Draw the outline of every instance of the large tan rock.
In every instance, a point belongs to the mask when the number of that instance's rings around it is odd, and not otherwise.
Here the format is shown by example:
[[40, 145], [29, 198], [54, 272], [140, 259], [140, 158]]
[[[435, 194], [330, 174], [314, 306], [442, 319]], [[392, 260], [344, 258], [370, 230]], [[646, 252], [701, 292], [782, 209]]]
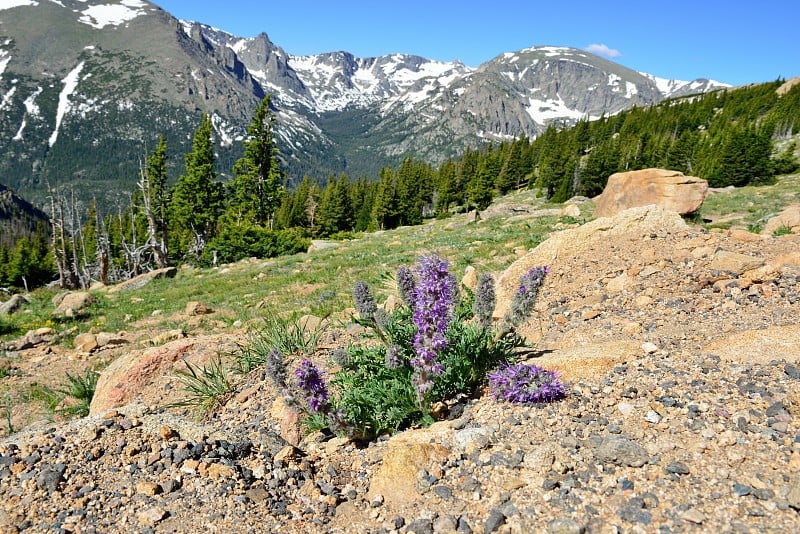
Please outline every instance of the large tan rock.
[[[205, 365], [218, 354], [233, 351], [232, 344], [221, 336], [210, 335], [176, 340], [159, 347], [153, 347], [143, 350], [134, 350], [120, 356], [101, 372], [90, 407], [90, 414], [99, 414], [111, 409], [129, 404], [137, 398], [149, 405], [175, 402], [173, 390], [172, 397], [168, 397], [173, 388], [180, 386], [175, 383], [177, 370], [186, 370], [186, 361], [195, 366]], [[164, 388], [169, 382], [172, 387]]]
[[800, 362], [800, 353], [798, 349], [800, 345], [800, 324], [783, 326], [775, 326], [764, 329], [743, 331], [732, 334], [716, 340], [705, 346], [702, 352], [718, 355], [723, 361], [732, 361], [742, 363], [767, 364], [772, 361], [784, 359], [789, 362]]
[[447, 459], [450, 450], [444, 445], [453, 433], [448, 423], [437, 423], [426, 429], [413, 430], [395, 435], [389, 440], [380, 469], [375, 473], [370, 484], [369, 494], [373, 499], [380, 495], [388, 504], [401, 505], [408, 504], [419, 500], [421, 496], [417, 488], [417, 475], [421, 469], [430, 470]]
[[80, 312], [97, 301], [95, 297], [88, 292], [79, 291], [58, 295], [52, 300], [56, 308], [52, 314], [56, 316], [64, 316], [71, 317]]
[[619, 340], [588, 344], [557, 349], [546, 352], [541, 356], [530, 359], [524, 363], [534, 364], [540, 367], [556, 372], [559, 377], [566, 382], [570, 382], [604, 375], [620, 363], [632, 360], [642, 355], [641, 344], [631, 340]]
[[533, 267], [546, 265], [551, 267], [551, 271], [559, 265], [569, 269], [569, 260], [589, 248], [595, 243], [602, 240], [614, 240], [626, 235], [643, 236], [653, 232], [668, 231], [674, 232], [687, 230], [688, 226], [676, 212], [665, 210], [658, 206], [650, 205], [626, 210], [613, 217], [602, 217], [579, 227], [556, 232], [530, 252], [512, 264], [502, 273], [497, 282], [496, 295], [497, 302], [494, 317], [501, 318], [509, 308], [513, 295], [517, 290], [520, 278]]
[[686, 176], [678, 171], [653, 168], [617, 173], [610, 176], [603, 192], [595, 198], [595, 217], [605, 217], [614, 215], [628, 208], [654, 204], [683, 215], [693, 213], [700, 208], [708, 191], [708, 181], [696, 177]]
[[785, 209], [778, 215], [768, 220], [764, 228], [763, 234], [771, 235], [778, 230], [785, 227], [791, 229], [793, 233], [800, 233], [800, 204], [793, 204]]
[[90, 414], [102, 413], [109, 409], [127, 404], [133, 400], [137, 394], [166, 371], [172, 369], [175, 362], [185, 356], [194, 344], [194, 340], [182, 339], [163, 346], [147, 350], [143, 352], [133, 351], [118, 358], [102, 371], [98, 379], [94, 396], [90, 406]]

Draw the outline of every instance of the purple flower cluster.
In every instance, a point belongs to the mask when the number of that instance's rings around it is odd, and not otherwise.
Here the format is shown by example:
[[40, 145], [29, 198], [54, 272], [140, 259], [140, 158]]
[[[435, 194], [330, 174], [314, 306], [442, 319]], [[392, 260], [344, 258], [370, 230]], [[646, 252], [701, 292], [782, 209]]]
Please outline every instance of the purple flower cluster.
[[369, 320], [373, 319], [377, 310], [377, 304], [374, 297], [371, 292], [369, 286], [363, 281], [359, 280], [354, 287], [354, 301], [357, 312], [362, 320]]
[[398, 267], [397, 276], [397, 283], [399, 295], [405, 304], [413, 309], [416, 289], [416, 283], [412, 271], [408, 268], [404, 266]]
[[548, 266], [542, 266], [538, 267], [534, 267], [520, 278], [520, 284], [517, 291], [514, 295], [509, 310], [504, 317], [501, 328], [502, 333], [510, 332], [527, 320], [534, 309], [539, 291], [549, 270]]
[[495, 283], [493, 278], [490, 274], [484, 273], [479, 278], [474, 298], [473, 311], [478, 320], [479, 324], [482, 328], [489, 328], [492, 323], [492, 315], [496, 306]]
[[327, 411], [329, 395], [326, 384], [319, 371], [309, 359], [304, 359], [299, 367], [295, 372], [298, 387], [304, 394], [310, 411], [316, 413], [322, 411]]
[[433, 386], [433, 377], [443, 372], [443, 367], [437, 360], [438, 354], [447, 347], [446, 332], [453, 315], [453, 310], [458, 297], [457, 280], [449, 273], [447, 262], [435, 255], [420, 257], [416, 270], [418, 279], [414, 294], [413, 321], [417, 331], [413, 341], [413, 346], [417, 356], [410, 362], [415, 369], [415, 387], [422, 398]]
[[491, 392], [496, 399], [519, 404], [529, 404], [551, 402], [565, 397], [565, 387], [559, 380], [554, 372], [543, 369], [535, 365], [521, 364], [505, 364], [488, 376]]

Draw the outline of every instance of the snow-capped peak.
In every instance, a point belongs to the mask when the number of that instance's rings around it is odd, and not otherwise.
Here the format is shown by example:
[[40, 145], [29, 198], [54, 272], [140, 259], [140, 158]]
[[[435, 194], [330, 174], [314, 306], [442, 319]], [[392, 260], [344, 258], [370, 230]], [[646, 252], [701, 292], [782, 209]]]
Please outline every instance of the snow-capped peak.
[[144, 8], [148, 7], [147, 3], [140, 0], [119, 0], [119, 3], [90, 5], [84, 9], [79, 11], [81, 15], [78, 20], [82, 23], [89, 25], [97, 29], [102, 29], [108, 26], [119, 26], [147, 13]]

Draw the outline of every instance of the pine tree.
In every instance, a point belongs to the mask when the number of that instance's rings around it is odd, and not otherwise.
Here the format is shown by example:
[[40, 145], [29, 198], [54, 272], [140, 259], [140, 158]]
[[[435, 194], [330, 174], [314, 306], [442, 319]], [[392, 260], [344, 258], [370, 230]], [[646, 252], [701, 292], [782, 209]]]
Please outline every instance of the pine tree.
[[273, 228], [275, 212], [280, 204], [282, 191], [280, 167], [278, 162], [277, 149], [272, 138], [275, 118], [270, 109], [271, 95], [267, 95], [258, 106], [247, 130], [247, 137], [243, 143], [244, 155], [235, 163], [233, 170], [236, 176], [229, 186], [233, 193], [228, 209], [230, 218], [238, 224], [245, 222]]
[[394, 174], [391, 168], [387, 166], [382, 169], [380, 175], [380, 179], [373, 204], [372, 213], [372, 217], [376, 222], [377, 227], [381, 230], [394, 228], [396, 225], [396, 193], [395, 188], [396, 184]]
[[220, 211], [222, 198], [221, 186], [216, 180], [214, 148], [211, 137], [212, 127], [209, 115], [205, 114], [194, 136], [192, 151], [185, 156], [186, 173], [179, 178], [173, 191], [170, 205], [176, 243], [179, 250], [183, 252], [192, 252], [198, 260], [206, 244], [216, 233], [216, 226]]
[[480, 161], [476, 172], [468, 186], [469, 203], [480, 211], [485, 209], [490, 205], [493, 198], [493, 187], [496, 175], [492, 170], [489, 158], [483, 157]]

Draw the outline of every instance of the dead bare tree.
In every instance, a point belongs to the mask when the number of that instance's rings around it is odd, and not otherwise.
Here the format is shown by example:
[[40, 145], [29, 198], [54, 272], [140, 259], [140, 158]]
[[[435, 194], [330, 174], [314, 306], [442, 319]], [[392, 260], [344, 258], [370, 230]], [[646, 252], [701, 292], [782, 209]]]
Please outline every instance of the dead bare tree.
[[157, 268], [163, 268], [169, 266], [168, 257], [166, 233], [166, 222], [161, 217], [157, 216], [156, 211], [153, 206], [153, 199], [155, 194], [152, 182], [148, 173], [140, 161], [140, 179], [138, 185], [142, 193], [143, 205], [144, 212], [147, 223], [148, 240], [146, 244], [152, 251], [155, 263]]
[[47, 185], [51, 208], [50, 219], [52, 234], [52, 249], [59, 276], [59, 287], [67, 289], [75, 289], [80, 287], [80, 278], [74, 258], [69, 249], [71, 239], [67, 230], [67, 222], [65, 218], [65, 206], [66, 200], [62, 192], [56, 192], [48, 182]]

